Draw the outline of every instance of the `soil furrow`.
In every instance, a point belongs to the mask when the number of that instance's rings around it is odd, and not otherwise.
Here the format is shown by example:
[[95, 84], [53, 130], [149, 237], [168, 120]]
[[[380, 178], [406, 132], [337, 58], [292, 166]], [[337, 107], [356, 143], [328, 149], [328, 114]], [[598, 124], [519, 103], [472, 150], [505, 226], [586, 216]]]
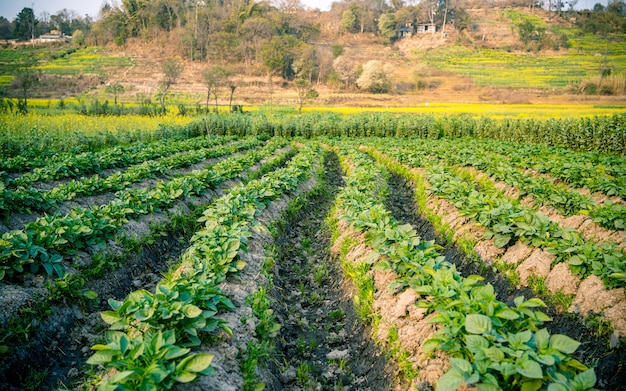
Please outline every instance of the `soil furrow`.
[[[440, 252], [450, 262], [456, 265], [457, 270], [466, 276], [473, 274], [481, 275], [485, 279], [484, 283], [492, 283], [500, 299], [511, 304], [516, 296], [538, 297], [549, 303], [549, 299], [535, 293], [530, 288], [521, 288], [514, 286], [503, 276], [486, 267], [479, 261], [474, 260], [464, 254], [452, 243], [448, 243], [439, 236], [432, 225], [418, 212], [415, 202], [415, 195], [411, 184], [404, 178], [392, 172], [389, 179], [390, 194], [386, 206], [399, 222], [411, 224], [423, 240], [433, 240], [444, 247]], [[577, 359], [589, 366], [596, 366], [595, 370], [597, 378], [596, 387], [608, 390], [625, 390], [624, 385], [619, 379], [626, 378], [626, 369], [623, 364], [626, 360], [626, 349], [623, 343], [611, 349], [605, 335], [599, 336], [591, 329], [585, 326], [584, 322], [580, 317], [573, 314], [558, 312], [554, 307], [550, 306], [543, 311], [554, 319], [544, 325], [551, 334], [565, 334], [583, 343], [577, 352]]]
[[276, 240], [278, 255], [274, 273], [273, 303], [282, 328], [277, 338], [277, 357], [270, 369], [277, 380], [273, 385], [275, 390], [310, 390], [361, 389], [384, 390], [392, 385], [395, 371], [387, 361], [385, 354], [370, 338], [371, 329], [361, 321], [352, 304], [351, 284], [343, 279], [340, 265], [329, 255], [330, 236], [324, 222], [337, 191], [343, 184], [342, 175], [336, 154], [328, 154], [325, 164], [325, 189], [311, 199], [293, 217], [289, 218]]

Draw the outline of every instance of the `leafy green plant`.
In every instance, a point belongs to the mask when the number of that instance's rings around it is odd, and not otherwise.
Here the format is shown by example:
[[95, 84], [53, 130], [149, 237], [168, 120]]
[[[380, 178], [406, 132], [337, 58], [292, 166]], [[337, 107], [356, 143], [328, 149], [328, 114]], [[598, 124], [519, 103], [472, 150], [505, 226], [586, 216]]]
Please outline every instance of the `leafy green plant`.
[[[537, 390], [543, 387], [553, 389], [591, 389], [595, 383], [595, 373], [571, 357], [580, 344], [565, 335], [551, 335], [540, 327], [551, 318], [536, 308], [546, 306], [541, 300], [534, 298], [528, 300], [517, 296], [512, 307], [497, 299], [493, 286], [480, 284], [482, 278], [477, 276], [463, 277], [434, 251], [431, 257], [424, 257], [420, 248], [420, 241], [410, 227], [398, 225], [381, 204], [374, 203], [375, 186], [352, 185], [348, 176], [345, 192], [338, 197], [339, 205], [345, 210], [344, 215], [357, 230], [364, 232], [366, 241], [376, 251], [367, 261], [375, 267], [390, 268], [400, 275], [398, 281], [411, 276], [410, 283], [401, 283], [393, 287], [414, 289], [421, 297], [417, 305], [436, 313], [430, 321], [441, 326], [435, 336], [423, 345], [424, 350], [442, 350], [451, 356], [451, 367], [438, 382], [437, 391], [452, 391], [465, 384], [484, 390], [510, 389]], [[350, 171], [368, 173], [370, 182], [376, 183], [377, 168], [372, 162], [358, 157], [354, 151], [346, 147], [340, 151], [350, 157]]]
[[[176, 382], [192, 381], [199, 374], [207, 375], [212, 373], [211, 362], [213, 356], [204, 354], [192, 354], [189, 347], [198, 346], [202, 340], [200, 333], [209, 333], [221, 330], [231, 332], [225, 322], [216, 318], [218, 311], [234, 307], [216, 286], [229, 274], [239, 272], [246, 264], [238, 257], [239, 251], [245, 251], [250, 227], [254, 222], [255, 215], [269, 203], [285, 192], [295, 189], [308, 175], [318, 151], [306, 147], [303, 152], [292, 159], [289, 165], [262, 178], [234, 188], [205, 211], [203, 215], [204, 228], [196, 232], [189, 247], [181, 257], [181, 262], [155, 289], [154, 294], [143, 289], [132, 292], [122, 301], [108, 300], [113, 310], [102, 312], [101, 316], [110, 326], [106, 336], [107, 345], [94, 345], [96, 352], [87, 363], [117, 370], [114, 376], [105, 378], [100, 385], [101, 389], [113, 389], [127, 384], [140, 389], [168, 389]], [[251, 296], [250, 301], [262, 321], [256, 332], [267, 336], [275, 335], [279, 327], [273, 320], [273, 314], [264, 295]], [[250, 368], [256, 357], [251, 357], [246, 368]]]
[[106, 332], [105, 337], [106, 344], [93, 345], [93, 349], [97, 351], [88, 359], [87, 363], [93, 365], [102, 365], [106, 368], [117, 370], [112, 375], [104, 380], [99, 386], [99, 390], [107, 391], [117, 390], [120, 386], [126, 389], [157, 390], [171, 388], [175, 382], [191, 382], [199, 375], [210, 375], [215, 371], [210, 366], [214, 355], [200, 353], [189, 355], [190, 349], [176, 346], [176, 336], [173, 330], [162, 331], [148, 329], [145, 333], [132, 337], [123, 332], [111, 330]]

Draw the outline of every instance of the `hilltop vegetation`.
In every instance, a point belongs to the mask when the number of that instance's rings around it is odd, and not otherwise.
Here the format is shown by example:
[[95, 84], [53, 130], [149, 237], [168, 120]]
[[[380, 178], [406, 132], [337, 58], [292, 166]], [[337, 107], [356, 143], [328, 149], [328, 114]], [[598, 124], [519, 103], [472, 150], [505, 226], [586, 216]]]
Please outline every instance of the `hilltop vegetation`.
[[[209, 108], [209, 100], [231, 108], [233, 103], [246, 105], [285, 104], [299, 106], [316, 98], [317, 105], [408, 106], [431, 101], [514, 103], [542, 103], [554, 101], [555, 94], [560, 103], [584, 100], [612, 104], [619, 103], [626, 92], [626, 6], [623, 0], [612, 1], [606, 8], [598, 4], [591, 10], [576, 11], [558, 2], [550, 9], [513, 1], [502, 3], [463, 0], [423, 1], [414, 6], [402, 1], [382, 2], [366, 0], [336, 2], [328, 12], [303, 8], [299, 1], [258, 2], [250, 1], [233, 1], [190, 3], [160, 0], [123, 0], [119, 6], [104, 4], [96, 21], [79, 17], [67, 10], [35, 23], [40, 33], [56, 27], [61, 33], [78, 37], [70, 45], [0, 50], [0, 82], [7, 97], [65, 98], [79, 96], [83, 99], [116, 100], [152, 105], [163, 98], [163, 64], [170, 58], [177, 58], [183, 67], [179, 76], [167, 89], [176, 102]], [[35, 16], [26, 7], [14, 21], [0, 20], [0, 31], [4, 37], [25, 38], [24, 21]], [[34, 70], [25, 92], [23, 78], [18, 77], [23, 68]], [[301, 92], [296, 84], [310, 86]]]

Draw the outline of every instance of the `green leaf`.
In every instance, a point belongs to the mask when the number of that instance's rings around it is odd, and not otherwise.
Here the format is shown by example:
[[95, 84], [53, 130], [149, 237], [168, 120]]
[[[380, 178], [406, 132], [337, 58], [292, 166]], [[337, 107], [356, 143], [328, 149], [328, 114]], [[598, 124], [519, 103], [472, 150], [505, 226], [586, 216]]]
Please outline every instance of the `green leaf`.
[[484, 348], [488, 348], [489, 346], [489, 342], [483, 337], [479, 335], [466, 334], [465, 338], [467, 347], [470, 351], [475, 352], [479, 351]]
[[495, 362], [500, 362], [504, 360], [505, 356], [504, 352], [499, 348], [497, 347], [490, 347], [492, 348], [484, 349], [484, 351], [485, 355]]
[[595, 373], [593, 369], [590, 369], [580, 373], [574, 377], [574, 380], [579, 382], [582, 386], [585, 389], [589, 389], [595, 386], [596, 381], [597, 381]]
[[152, 308], [148, 308], [146, 309], [142, 309], [134, 313], [135, 318], [139, 321], [145, 321], [151, 318], [154, 314], [154, 309]]
[[136, 360], [142, 355], [143, 355], [146, 345], [142, 343], [140, 343], [132, 349], [129, 354], [129, 357], [134, 360]]
[[170, 360], [175, 358], [180, 357], [188, 353], [189, 353], [190, 349], [186, 348], [181, 348], [177, 346], [172, 346], [174, 347], [169, 348], [167, 352], [164, 357], [166, 360]]
[[541, 329], [535, 333], [535, 343], [537, 346], [537, 348], [540, 352], [547, 349], [550, 341], [550, 332], [549, 334], [547, 329]]
[[567, 386], [561, 383], [553, 383], [549, 385], [547, 390], [550, 391], [570, 391]]
[[456, 368], [452, 368], [445, 373], [438, 381], [436, 387], [436, 391], [454, 391], [464, 383], [464, 377], [462, 373]]
[[108, 324], [113, 324], [121, 320], [121, 318], [117, 312], [113, 311], [103, 311], [102, 313], [101, 311], [101, 316], [102, 320]]
[[570, 359], [565, 362], [565, 366], [566, 365], [572, 368], [576, 369], [580, 371], [585, 371], [589, 369], [588, 367], [579, 361], [575, 359]]
[[183, 307], [183, 313], [189, 318], [195, 318], [201, 315], [202, 311], [200, 308], [192, 304], [188, 304]]
[[175, 376], [176, 381], [180, 382], [181, 383], [187, 383], [192, 381], [198, 376], [194, 373], [188, 372], [183, 372]]
[[98, 293], [94, 291], [90, 290], [88, 290], [83, 293], [83, 296], [89, 299], [94, 300], [98, 298]]
[[483, 334], [488, 332], [492, 330], [492, 326], [491, 319], [485, 315], [477, 314], [469, 314], [466, 318], [465, 323], [465, 327], [468, 333], [477, 334]]
[[506, 308], [501, 311], [499, 311], [496, 315], [497, 317], [510, 320], [515, 320], [519, 318], [520, 314], [517, 312], [509, 308]]
[[116, 351], [112, 350], [100, 350], [102, 351], [98, 351], [91, 356], [87, 361], [88, 364], [93, 365], [105, 364], [109, 363], [116, 354]]
[[370, 265], [375, 263], [379, 260], [380, 256], [381, 256], [379, 252], [375, 250], [371, 250], [367, 255], [365, 259], [366, 263]]
[[550, 347], [559, 351], [567, 354], [571, 354], [576, 351], [576, 350], [580, 345], [580, 343], [567, 336], [560, 334], [555, 334], [550, 337]]
[[108, 378], [107, 381], [114, 384], [119, 384], [124, 379], [133, 374], [134, 374], [134, 371], [121, 371], [123, 372], [119, 372], [115, 373]]
[[540, 389], [542, 385], [542, 381], [537, 379], [533, 379], [535, 380], [530, 380], [523, 383], [522, 384], [521, 391], [536, 391]]
[[537, 356], [537, 360], [541, 363], [548, 366], [551, 366], [555, 364], [555, 360], [553, 356], [551, 355], [547, 355], [541, 354]]
[[505, 247], [508, 244], [510, 240], [510, 236], [508, 235], [504, 235], [496, 233], [494, 236], [494, 244], [496, 248], [501, 248]]
[[121, 335], [119, 341], [119, 347], [122, 354], [125, 354], [128, 349], [130, 345], [130, 341], [127, 335]]
[[118, 310], [122, 307], [123, 303], [123, 301], [119, 301], [111, 298], [109, 299], [108, 300], [109, 306], [114, 310]]
[[552, 318], [543, 312], [539, 311], [535, 311], [534, 314], [538, 322], [548, 322], [552, 320]]
[[543, 379], [543, 373], [540, 365], [536, 362], [529, 359], [521, 360], [517, 365], [517, 372], [523, 376], [534, 379]]
[[481, 384], [475, 384], [475, 387], [480, 391], [500, 391], [503, 389], [493, 384], [479, 383]]
[[201, 372], [208, 367], [209, 367], [215, 355], [207, 354], [202, 353], [198, 354], [195, 354], [188, 357], [181, 361], [177, 366], [177, 370], [189, 372]]
[[575, 266], [579, 266], [584, 264], [584, 262], [579, 256], [575, 255], [568, 260], [568, 262], [569, 264]]
[[422, 349], [427, 352], [430, 351], [434, 351], [438, 349], [441, 345], [441, 341], [437, 339], [429, 339], [423, 344]]
[[460, 358], [451, 358], [449, 359], [451, 366], [458, 369], [462, 372], [465, 373], [470, 374], [473, 372], [473, 368], [471, 364], [467, 360]]

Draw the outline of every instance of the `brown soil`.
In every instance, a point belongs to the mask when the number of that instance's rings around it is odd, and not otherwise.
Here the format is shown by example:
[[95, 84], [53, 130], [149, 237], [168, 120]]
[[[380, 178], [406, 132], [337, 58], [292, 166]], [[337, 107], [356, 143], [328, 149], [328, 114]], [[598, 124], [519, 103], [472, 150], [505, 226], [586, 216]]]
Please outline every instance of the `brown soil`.
[[[361, 321], [353, 306], [351, 284], [343, 279], [339, 264], [329, 254], [329, 235], [324, 221], [338, 188], [343, 185], [340, 169], [336, 155], [330, 153], [326, 161], [326, 189], [313, 198], [284, 224], [276, 240], [278, 255], [274, 271], [274, 286], [275, 310], [281, 324], [281, 329], [277, 339], [278, 358], [269, 368], [273, 379], [271, 390], [332, 389], [338, 385], [352, 389], [387, 389], [393, 382], [394, 370], [379, 347], [370, 339], [371, 329]], [[298, 370], [306, 365], [310, 366], [309, 377], [297, 376]]]

